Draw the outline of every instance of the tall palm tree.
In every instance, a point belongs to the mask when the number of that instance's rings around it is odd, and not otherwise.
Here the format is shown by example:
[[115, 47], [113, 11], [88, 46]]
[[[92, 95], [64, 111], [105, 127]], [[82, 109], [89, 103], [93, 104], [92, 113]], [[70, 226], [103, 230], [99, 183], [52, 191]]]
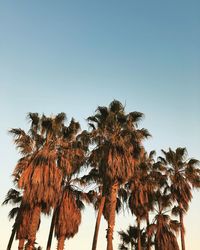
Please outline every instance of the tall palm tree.
[[15, 236], [16, 234], [16, 239], [19, 240], [18, 248], [19, 250], [23, 250], [24, 244], [26, 242], [24, 241], [28, 239], [28, 225], [30, 221], [32, 213], [31, 209], [27, 206], [28, 205], [23, 204], [21, 191], [20, 192], [15, 189], [10, 189], [7, 194], [5, 199], [3, 203], [3, 205], [8, 204], [8, 203], [16, 205], [9, 213], [9, 219], [11, 219], [15, 218], [15, 221], [12, 228], [12, 232], [8, 243], [7, 250], [10, 250]]
[[28, 133], [20, 129], [13, 129], [10, 131], [14, 136], [14, 141], [22, 156], [15, 168], [13, 175], [17, 183], [19, 188], [23, 190], [23, 203], [29, 206], [32, 211], [32, 213], [28, 229], [28, 241], [26, 245], [26, 250], [31, 250], [34, 246], [36, 238], [36, 234], [39, 224], [42, 207], [44, 212], [49, 213], [51, 208], [56, 206], [57, 200], [57, 195], [61, 189], [62, 174], [60, 169], [57, 167], [59, 143], [60, 136], [62, 135], [62, 131], [66, 115], [61, 113], [54, 117], [47, 117], [44, 115], [40, 117], [37, 113], [31, 113], [27, 116], [31, 122], [30, 129]]
[[200, 188], [200, 170], [198, 167], [199, 161], [195, 159], [187, 159], [187, 153], [186, 148], [182, 148], [178, 147], [174, 152], [170, 147], [168, 151], [161, 150], [165, 157], [159, 157], [160, 163], [166, 167], [166, 172], [169, 177], [169, 192], [171, 193], [173, 200], [177, 201], [177, 206], [173, 210], [174, 214], [179, 214], [179, 218], [181, 226], [180, 230], [181, 232], [181, 240], [182, 250], [185, 250], [185, 241], [184, 232], [185, 234], [183, 216], [189, 208], [189, 203], [192, 198], [192, 188]]
[[57, 212], [55, 220], [55, 234], [58, 240], [57, 250], [63, 250], [64, 248], [64, 243], [66, 238], [68, 239], [74, 237], [74, 235], [78, 232], [79, 226], [81, 222], [81, 210], [84, 209], [84, 205], [83, 200], [90, 204], [92, 195], [91, 193], [85, 193], [80, 190], [77, 190], [71, 183], [70, 185], [66, 185], [59, 205], [57, 209]]
[[159, 249], [166, 250], [179, 250], [177, 239], [175, 234], [179, 231], [180, 224], [176, 220], [172, 220], [168, 214], [168, 210], [171, 206], [171, 199], [170, 195], [165, 195], [159, 191], [156, 193], [155, 202], [155, 206], [156, 204], [155, 210], [156, 214], [154, 218], [153, 223], [149, 225], [147, 229], [147, 233], [152, 236], [154, 233], [155, 240], [154, 238], [155, 250], [161, 250]]
[[137, 130], [137, 123], [143, 117], [142, 113], [137, 112], [133, 112], [126, 114], [123, 106], [119, 101], [115, 100], [110, 103], [109, 107], [98, 107], [95, 115], [88, 118], [89, 125], [92, 126], [91, 137], [94, 148], [91, 152], [89, 163], [94, 167], [99, 169], [99, 173], [103, 181], [103, 185], [108, 201], [110, 214], [109, 212], [107, 235], [107, 250], [113, 250], [112, 240], [115, 221], [115, 216], [117, 196], [119, 185], [127, 180], [133, 175], [135, 162], [141, 147], [141, 141], [150, 134], [145, 129]]
[[69, 238], [74, 236], [78, 231], [79, 226], [81, 222], [81, 213], [79, 207], [78, 207], [76, 198], [74, 195], [74, 190], [67, 189], [63, 194], [60, 206], [59, 206], [55, 224], [55, 234], [58, 240], [58, 242], [57, 249], [60, 250], [64, 249], [64, 242], [66, 238]]
[[78, 185], [80, 181], [78, 175], [80, 171], [81, 166], [85, 164], [88, 147], [89, 138], [88, 138], [86, 130], [79, 134], [80, 128], [80, 124], [72, 119], [68, 127], [64, 126], [62, 137], [60, 137], [60, 143], [58, 159], [58, 167], [62, 173], [62, 183], [61, 198], [59, 199], [53, 214], [52, 222], [50, 231], [50, 235], [47, 246], [47, 249], [50, 249], [51, 245], [51, 238], [55, 227], [55, 233], [58, 240], [58, 249], [60, 250], [64, 248], [64, 242], [66, 238], [72, 237], [78, 232], [78, 228], [81, 221], [81, 210], [84, 206], [82, 200], [90, 201], [91, 193], [86, 193], [82, 192]]
[[[128, 194], [128, 205], [130, 209], [132, 214], [136, 216], [137, 225], [138, 229], [138, 250], [141, 250], [140, 229], [141, 220], [146, 220], [147, 226], [149, 225], [149, 212], [153, 210], [153, 198], [155, 190], [156, 184], [152, 175], [154, 161], [153, 156], [155, 155], [155, 151], [152, 151], [148, 154], [143, 150], [140, 155], [140, 159], [138, 163], [135, 167], [135, 171], [133, 176], [132, 177], [126, 185], [127, 190]], [[148, 239], [148, 244], [147, 249], [149, 250], [151, 245], [151, 240], [149, 236]]]

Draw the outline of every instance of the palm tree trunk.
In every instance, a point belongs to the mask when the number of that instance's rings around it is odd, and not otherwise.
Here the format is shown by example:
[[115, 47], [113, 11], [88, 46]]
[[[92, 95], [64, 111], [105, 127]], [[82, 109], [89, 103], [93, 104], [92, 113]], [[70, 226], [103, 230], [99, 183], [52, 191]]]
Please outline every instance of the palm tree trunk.
[[15, 222], [13, 226], [12, 232], [8, 243], [7, 250], [10, 250], [11, 249], [14, 238], [15, 235], [18, 229], [21, 222], [22, 217], [21, 216], [22, 208], [22, 204], [21, 204], [17, 214], [17, 216], [15, 220]]
[[18, 250], [23, 250], [24, 246], [25, 239], [19, 239]]
[[58, 241], [57, 250], [63, 250], [64, 248], [65, 237], [64, 236], [60, 236], [58, 239]]
[[97, 217], [96, 221], [95, 230], [93, 238], [92, 250], [96, 250], [97, 245], [98, 235], [100, 225], [101, 217], [102, 215], [105, 202], [105, 196], [102, 196], [101, 199], [99, 208]]
[[116, 207], [117, 197], [118, 187], [118, 183], [114, 183], [111, 187], [109, 198], [109, 216], [108, 221], [107, 238], [107, 250], [113, 250], [113, 234], [115, 222], [115, 215]]
[[183, 218], [183, 213], [181, 210], [179, 214], [180, 219], [181, 229], [181, 242], [182, 250], [185, 250], [185, 236], [184, 238], [185, 232]]
[[137, 223], [138, 237], [138, 243], [137, 241], [138, 245], [138, 250], [141, 250], [141, 239], [140, 226], [140, 217], [138, 217], [137, 219]]
[[28, 241], [26, 245], [26, 250], [32, 250], [34, 247], [35, 242], [36, 238], [36, 232], [37, 232], [40, 220], [41, 209], [42, 208], [38, 205], [34, 207], [32, 215], [30, 224], [29, 226]]
[[46, 250], [50, 250], [51, 248], [52, 238], [54, 229], [56, 216], [57, 212], [57, 208], [54, 209], [54, 210], [52, 219], [50, 227], [49, 235], [47, 245]]
[[12, 246], [13, 241], [16, 233], [17, 227], [16, 228], [16, 223], [14, 223], [11, 235], [7, 246], [7, 250], [10, 250]]

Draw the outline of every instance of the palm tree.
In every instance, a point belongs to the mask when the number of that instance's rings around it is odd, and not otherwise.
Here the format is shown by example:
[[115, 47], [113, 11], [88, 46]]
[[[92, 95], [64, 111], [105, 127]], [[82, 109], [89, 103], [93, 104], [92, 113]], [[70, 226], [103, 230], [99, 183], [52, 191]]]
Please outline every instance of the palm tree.
[[110, 214], [109, 212], [107, 235], [107, 250], [113, 250], [112, 240], [115, 221], [115, 215], [117, 196], [119, 185], [127, 180], [133, 175], [135, 163], [137, 157], [140, 150], [141, 142], [145, 137], [149, 136], [148, 132], [144, 129], [137, 129], [137, 122], [142, 118], [142, 114], [138, 112], [133, 112], [126, 115], [122, 104], [119, 101], [115, 100], [110, 103], [109, 107], [98, 107], [95, 115], [88, 118], [89, 125], [92, 127], [91, 138], [94, 148], [91, 152], [89, 161], [92, 167], [99, 169], [99, 173], [102, 179], [105, 192], [108, 201]]
[[31, 211], [28, 206], [24, 205], [22, 201], [22, 196], [20, 192], [14, 189], [10, 189], [7, 194], [5, 200], [4, 199], [3, 205], [10, 203], [18, 206], [13, 208], [9, 213], [9, 219], [11, 219], [15, 218], [15, 222], [14, 222], [11, 235], [8, 243], [7, 250], [10, 250], [15, 236], [16, 234], [16, 239], [20, 240], [19, 241], [18, 248], [19, 250], [23, 250], [25, 240], [28, 239], [28, 233], [27, 226], [30, 220], [31, 216]]
[[[122, 230], [118, 232], [118, 233], [120, 237], [121, 242], [119, 246], [119, 250], [138, 250], [138, 228], [134, 226], [129, 226], [127, 230], [125, 231]], [[141, 235], [141, 244], [144, 250], [145, 248], [146, 250], [147, 241], [146, 232], [142, 229], [139, 234]]]
[[74, 237], [74, 235], [78, 232], [79, 226], [81, 222], [81, 210], [85, 208], [83, 201], [90, 203], [92, 199], [92, 195], [89, 191], [89, 193], [85, 193], [81, 190], [77, 190], [73, 185], [68, 183], [64, 188], [62, 198], [58, 207], [57, 210], [55, 221], [55, 234], [58, 240], [57, 250], [63, 250], [64, 248], [64, 243], [66, 238], [68, 239]]
[[154, 235], [155, 237], [155, 250], [161, 250], [159, 249], [166, 250], [179, 250], [177, 239], [175, 235], [178, 232], [180, 225], [178, 221], [170, 219], [170, 216], [166, 213], [169, 213], [167, 209], [171, 207], [171, 199], [170, 195], [165, 195], [159, 191], [157, 191], [155, 198], [155, 205], [157, 205], [157, 208], [155, 208], [156, 215], [155, 216], [152, 224], [150, 224], [147, 228], [147, 232], [150, 236]]
[[30, 113], [28, 116], [31, 122], [31, 126], [28, 133], [20, 129], [13, 129], [10, 131], [14, 136], [14, 141], [22, 156], [15, 168], [13, 175], [20, 189], [23, 189], [23, 197], [22, 199], [24, 204], [29, 206], [32, 212], [28, 230], [28, 241], [26, 245], [26, 249], [29, 250], [33, 248], [35, 243], [37, 230], [39, 225], [42, 207], [45, 213], [49, 213], [51, 208], [56, 206], [57, 200], [57, 195], [61, 189], [62, 174], [60, 169], [57, 166], [59, 143], [60, 136], [62, 135], [62, 131], [66, 115], [61, 113], [54, 117], [46, 117], [44, 114], [41, 118], [37, 113]]
[[71, 190], [69, 189], [62, 193], [63, 194], [60, 206], [59, 206], [55, 224], [55, 234], [58, 240], [58, 242], [57, 249], [60, 250], [64, 249], [64, 242], [66, 238], [69, 238], [74, 236], [78, 231], [79, 226], [81, 222], [81, 214], [79, 206], [78, 208], [76, 197], [74, 196], [75, 192], [75, 190]]
[[[136, 164], [135, 169], [134, 175], [132, 177], [126, 185], [128, 200], [128, 205], [131, 212], [133, 214], [136, 216], [137, 225], [138, 229], [138, 250], [142, 249], [141, 248], [140, 229], [141, 220], [146, 220], [147, 226], [149, 225], [149, 212], [153, 210], [153, 198], [156, 186], [156, 184], [152, 175], [153, 169], [154, 160], [153, 157], [155, 155], [155, 151], [150, 151], [149, 155], [143, 150], [142, 150], [138, 164]], [[148, 237], [148, 244], [147, 249], [149, 250], [151, 245], [151, 240], [149, 236]]]
[[174, 152], [170, 147], [168, 151], [162, 150], [164, 157], [159, 157], [160, 163], [166, 167], [166, 172], [169, 177], [169, 192], [171, 193], [173, 200], [177, 202], [177, 206], [173, 210], [173, 214], [179, 214], [179, 218], [181, 226], [180, 228], [181, 234], [181, 240], [182, 250], [185, 250], [185, 241], [184, 232], [185, 234], [183, 216], [189, 208], [189, 203], [192, 198], [192, 188], [200, 188], [200, 170], [198, 167], [199, 161], [195, 159], [191, 159], [187, 160], [187, 153], [186, 148], [177, 148]]
[[[14, 189], [10, 189], [8, 192], [4, 201], [2, 204], [3, 205], [10, 203], [16, 205], [14, 204], [19, 205], [19, 206], [13, 208], [9, 213], [9, 219], [11, 219], [15, 218], [15, 221], [12, 228], [12, 232], [7, 246], [7, 250], [9, 250], [11, 249], [14, 238], [19, 227], [19, 218], [21, 214], [20, 215], [21, 210], [21, 206], [20, 205], [22, 200], [22, 195], [21, 197], [20, 192]], [[20, 249], [20, 247], [17, 248]], [[21, 245], [20, 243], [19, 245]]]
[[[119, 236], [120, 236], [120, 240], [122, 241], [119, 246], [119, 250], [134, 250], [137, 246], [137, 240], [138, 232], [137, 227], [128, 226], [130, 227], [125, 231], [122, 230], [118, 232]], [[130, 249], [129, 247], [130, 245]]]
[[80, 130], [80, 124], [72, 119], [68, 127], [64, 126], [62, 137], [60, 137], [60, 144], [58, 158], [58, 167], [62, 173], [62, 183], [61, 198], [59, 199], [54, 211], [50, 230], [50, 234], [47, 246], [47, 249], [50, 249], [51, 245], [51, 238], [55, 227], [55, 234], [58, 240], [58, 249], [60, 250], [64, 248], [64, 242], [66, 238], [72, 237], [78, 232], [78, 228], [81, 222], [81, 210], [84, 206], [82, 201], [85, 200], [89, 202], [92, 197], [91, 193], [86, 193], [82, 191], [79, 187], [80, 181], [78, 175], [80, 171], [81, 166], [83, 166], [85, 162], [89, 139], [86, 131], [81, 132], [83, 133], [77, 134]]

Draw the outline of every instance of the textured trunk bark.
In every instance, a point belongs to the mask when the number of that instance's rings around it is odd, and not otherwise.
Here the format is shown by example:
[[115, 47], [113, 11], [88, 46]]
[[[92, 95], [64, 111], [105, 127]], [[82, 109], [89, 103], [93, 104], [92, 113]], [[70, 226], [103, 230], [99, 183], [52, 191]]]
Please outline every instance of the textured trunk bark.
[[180, 219], [181, 229], [181, 242], [182, 250], [185, 250], [185, 236], [184, 238], [185, 232], [183, 218], [183, 212], [181, 211], [179, 215]]
[[16, 233], [17, 228], [15, 224], [14, 223], [11, 235], [7, 246], [7, 250], [10, 250], [12, 246], [13, 241]]
[[53, 235], [54, 228], [56, 215], [57, 211], [57, 209], [54, 209], [53, 215], [50, 228], [48, 240], [46, 250], [50, 250], [51, 248], [52, 239]]
[[25, 239], [19, 239], [18, 250], [23, 250], [24, 249], [24, 245]]
[[63, 250], [64, 248], [65, 237], [64, 236], [60, 236], [58, 239], [57, 250]]
[[116, 207], [117, 197], [118, 187], [118, 183], [112, 184], [109, 196], [109, 214], [108, 222], [107, 237], [107, 250], [113, 250], [113, 234], [115, 222], [115, 215]]
[[102, 196], [100, 203], [100, 204], [97, 217], [96, 221], [95, 230], [93, 238], [92, 250], [96, 250], [97, 245], [98, 235], [100, 224], [101, 219], [102, 215], [105, 202], [105, 196]]
[[42, 208], [38, 205], [34, 207], [33, 212], [31, 219], [30, 225], [29, 226], [28, 241], [26, 245], [26, 250], [30, 250], [34, 249], [34, 246], [36, 238], [36, 232], [37, 232], [40, 220], [41, 209]]
[[141, 250], [141, 240], [140, 227], [140, 219], [138, 216], [137, 220], [137, 224], [138, 236], [138, 250]]

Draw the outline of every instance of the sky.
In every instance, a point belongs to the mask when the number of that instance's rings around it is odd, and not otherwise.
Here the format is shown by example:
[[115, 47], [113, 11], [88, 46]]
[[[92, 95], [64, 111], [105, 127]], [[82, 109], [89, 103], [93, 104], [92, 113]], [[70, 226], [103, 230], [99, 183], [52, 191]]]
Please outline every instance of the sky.
[[[15, 148], [11, 137], [7, 131], [11, 128], [17, 128], [28, 129], [27, 112], [34, 112], [48, 115], [65, 112], [69, 120], [73, 117], [80, 122], [83, 129], [87, 129], [86, 118], [94, 113], [98, 105], [108, 105], [114, 98], [119, 100], [125, 105], [127, 113], [136, 110], [144, 113], [145, 117], [140, 126], [148, 129], [153, 136], [145, 144], [147, 150], [155, 149], [159, 157], [161, 149], [181, 147], [187, 147], [188, 157], [200, 158], [200, 117], [199, 113], [200, 99], [200, 2], [193, 0], [170, 0], [166, 1], [158, 0], [111, 0], [107, 1], [81, 0], [5, 1], [1, 0], [0, 5], [0, 112], [1, 116], [0, 129], [0, 181], [1, 185], [0, 194], [1, 204], [9, 188], [13, 187], [11, 174], [20, 156]], [[185, 218], [186, 224], [186, 244], [187, 250], [198, 250], [200, 243], [199, 232], [200, 212], [200, 192], [195, 191], [189, 211]], [[87, 250], [91, 245], [96, 214], [90, 206], [84, 211], [81, 225], [78, 235], [66, 242], [66, 249], [78, 249]], [[0, 236], [0, 248], [5, 250], [11, 230], [13, 221], [9, 222], [7, 216], [11, 207], [0, 206]], [[118, 242], [117, 231], [134, 223], [136, 218], [122, 214], [117, 217], [114, 246], [117, 250]], [[38, 242], [45, 248], [50, 219], [43, 216], [38, 236]], [[106, 244], [105, 237], [106, 224], [103, 220], [97, 250], [105, 249]], [[53, 249], [57, 248], [54, 240]], [[17, 249], [16, 242], [12, 249]]]

